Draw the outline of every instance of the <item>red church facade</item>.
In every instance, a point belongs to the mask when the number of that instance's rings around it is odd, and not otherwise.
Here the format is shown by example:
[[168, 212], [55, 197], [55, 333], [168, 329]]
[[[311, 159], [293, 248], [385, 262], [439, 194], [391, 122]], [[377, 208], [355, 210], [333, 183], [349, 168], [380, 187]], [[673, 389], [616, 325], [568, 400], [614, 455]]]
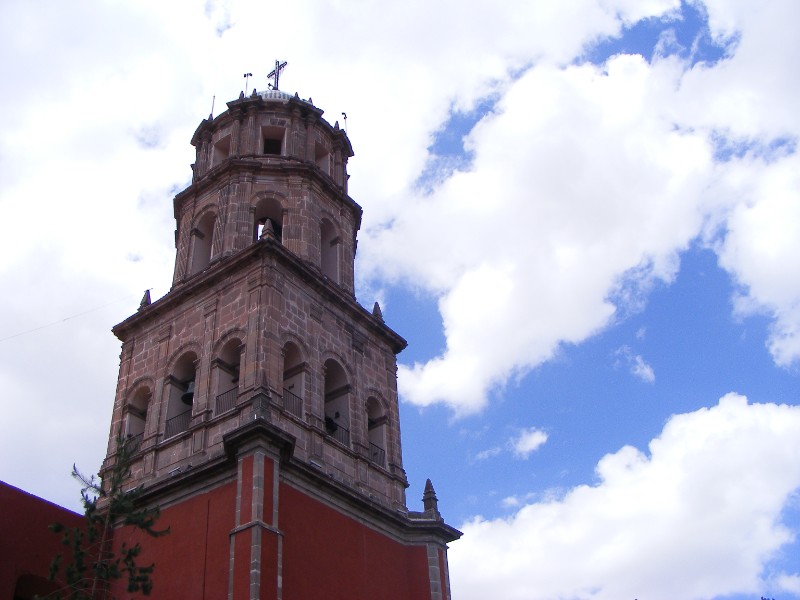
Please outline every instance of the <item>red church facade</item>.
[[[236, 477], [209, 490], [194, 492], [192, 482], [184, 481], [186, 498], [173, 500], [155, 491], [166, 503], [158, 527], [169, 526], [172, 533], [159, 539], [139, 538], [145, 548], [141, 561], [158, 565], [153, 577], [156, 597], [175, 598], [280, 598], [381, 599], [392, 600], [448, 597], [446, 551], [440, 541], [441, 532], [424, 519], [409, 523], [406, 518], [383, 513], [372, 506], [353, 503], [348, 490], [327, 489], [325, 494], [314, 474], [299, 483], [281, 472], [281, 456], [270, 455], [270, 443], [264, 444], [275, 432], [261, 422], [236, 432], [246, 449], [236, 459]], [[131, 535], [120, 532], [115, 542], [132, 541]], [[201, 483], [209, 473], [199, 473], [196, 483]]]

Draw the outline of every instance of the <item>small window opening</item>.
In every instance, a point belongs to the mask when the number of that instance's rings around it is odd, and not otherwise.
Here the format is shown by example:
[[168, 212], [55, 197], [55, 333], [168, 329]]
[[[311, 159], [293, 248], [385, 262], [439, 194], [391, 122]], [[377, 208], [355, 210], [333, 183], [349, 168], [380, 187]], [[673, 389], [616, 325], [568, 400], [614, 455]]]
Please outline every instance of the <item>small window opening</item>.
[[265, 138], [264, 141], [264, 146], [263, 153], [269, 155], [281, 155], [282, 145], [282, 140]]
[[322, 145], [318, 143], [315, 143], [315, 158], [314, 156], [315, 163], [326, 175], [330, 175], [330, 152]]
[[231, 144], [231, 136], [227, 135], [214, 144], [212, 165], [215, 166], [222, 163], [230, 156]]
[[275, 155], [279, 156], [284, 154], [283, 149], [283, 145], [285, 134], [285, 130], [280, 127], [271, 127], [262, 127], [263, 154], [268, 155]]

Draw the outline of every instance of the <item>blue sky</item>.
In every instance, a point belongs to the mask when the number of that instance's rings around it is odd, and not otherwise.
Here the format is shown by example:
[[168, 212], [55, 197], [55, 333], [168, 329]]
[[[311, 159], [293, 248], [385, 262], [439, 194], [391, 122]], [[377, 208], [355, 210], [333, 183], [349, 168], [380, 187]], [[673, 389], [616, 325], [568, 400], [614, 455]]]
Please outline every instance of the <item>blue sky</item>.
[[0, 29], [3, 80], [10, 91], [0, 102], [8, 121], [0, 136], [0, 279], [6, 292], [0, 302], [0, 386], [6, 418], [0, 421], [0, 479], [62, 504], [78, 506], [70, 464], [95, 469], [104, 453], [120, 351], [109, 327], [134, 312], [146, 287], [157, 297], [169, 291], [174, 256], [171, 197], [188, 183], [192, 133], [216, 97], [217, 112], [239, 93], [244, 71], [260, 89], [276, 57], [289, 62], [280, 86], [314, 100], [332, 122], [344, 112], [356, 155], [349, 164], [351, 196], [365, 208], [358, 255], [358, 298], [367, 307], [380, 300], [387, 323], [410, 341], [400, 358], [401, 423], [410, 509], [419, 508], [424, 480], [432, 477], [445, 518], [466, 533], [449, 551], [454, 598], [675, 599], [799, 598], [800, 380], [800, 158], [797, 153], [800, 48], [794, 30], [800, 8], [793, 2], [575, 0], [552, 3], [387, 2], [379, 7], [353, 2], [264, 3], [184, 0], [123, 6], [100, 1], [69, 10], [54, 2], [35, 14], [27, 3], [11, 1]]
[[[682, 255], [680, 273], [674, 283], [652, 291], [645, 308], [580, 345], [563, 347], [558, 357], [495, 393], [498, 400], [480, 414], [456, 420], [442, 407], [419, 409], [404, 403], [403, 423], [405, 436], [424, 443], [408, 443], [404, 452], [408, 470], [430, 472], [431, 454], [438, 455], [434, 480], [440, 486], [453, 486], [450, 494], [460, 499], [458, 520], [465, 519], [475, 511], [474, 502], [480, 495], [481, 514], [492, 517], [507, 513], [500, 502], [504, 497], [591, 482], [598, 458], [628, 443], [644, 450], [670, 416], [707, 406], [708, 397], [717, 398], [732, 390], [747, 395], [753, 402], [796, 403], [798, 381], [795, 371], [776, 369], [765, 350], [767, 321], [763, 318], [732, 319], [729, 299], [733, 291], [729, 277], [718, 268], [713, 252], [695, 247]], [[514, 430], [533, 425], [551, 433], [546, 445], [522, 466], [510, 456], [481, 460], [476, 458], [482, 451], [503, 446]], [[438, 352], [442, 338], [412, 326], [407, 334], [411, 343], [402, 360], [420, 360], [427, 346], [431, 355]], [[407, 315], [392, 313], [399, 322], [424, 323], [426, 329], [437, 321], [436, 307], [412, 296]], [[631, 365], [621, 348], [646, 357], [657, 376], [654, 382], [643, 381], [631, 373]], [[435, 444], [445, 430], [451, 433], [446, 444]], [[485, 482], [476, 490], [474, 476]]]

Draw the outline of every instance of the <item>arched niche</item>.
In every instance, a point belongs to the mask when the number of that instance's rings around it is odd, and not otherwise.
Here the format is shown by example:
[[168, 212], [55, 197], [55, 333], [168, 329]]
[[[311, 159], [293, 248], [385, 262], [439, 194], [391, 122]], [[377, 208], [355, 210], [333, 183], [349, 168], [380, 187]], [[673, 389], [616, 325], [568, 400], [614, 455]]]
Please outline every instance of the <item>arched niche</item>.
[[287, 341], [283, 348], [283, 400], [284, 408], [290, 413], [302, 418], [303, 414], [303, 399], [305, 395], [305, 386], [307, 371], [307, 364], [304, 360], [300, 347], [292, 341]]
[[169, 438], [186, 431], [189, 427], [196, 389], [197, 374], [196, 370], [197, 356], [192, 350], [183, 354], [175, 363], [171, 373], [167, 378], [166, 382], [167, 403], [166, 420], [164, 437]]
[[260, 200], [256, 205], [254, 209], [253, 228], [253, 241], [256, 241], [269, 234], [273, 235], [278, 242], [282, 242], [283, 238], [283, 208], [279, 200], [273, 197], [267, 197]]
[[240, 339], [235, 337], [228, 340], [221, 348], [219, 353], [212, 363], [213, 372], [212, 377], [215, 389], [215, 405], [214, 410], [215, 414], [222, 414], [235, 408], [238, 394], [241, 366], [241, 357], [243, 346]]
[[192, 261], [190, 270], [190, 274], [195, 274], [207, 268], [211, 261], [212, 255], [214, 228], [216, 216], [213, 212], [207, 211], [199, 220], [191, 232], [192, 242]]
[[350, 416], [349, 412], [351, 387], [348, 382], [347, 375], [342, 366], [334, 359], [327, 359], [324, 364], [324, 419], [326, 432], [332, 437], [346, 446], [350, 446]]
[[323, 218], [320, 225], [320, 267], [323, 274], [335, 283], [339, 283], [340, 279], [340, 256], [341, 238], [337, 229], [333, 222], [327, 218]]
[[375, 463], [381, 466], [385, 466], [386, 460], [386, 452], [388, 437], [388, 419], [386, 411], [380, 401], [374, 397], [369, 397], [366, 404], [369, 451], [370, 460]]

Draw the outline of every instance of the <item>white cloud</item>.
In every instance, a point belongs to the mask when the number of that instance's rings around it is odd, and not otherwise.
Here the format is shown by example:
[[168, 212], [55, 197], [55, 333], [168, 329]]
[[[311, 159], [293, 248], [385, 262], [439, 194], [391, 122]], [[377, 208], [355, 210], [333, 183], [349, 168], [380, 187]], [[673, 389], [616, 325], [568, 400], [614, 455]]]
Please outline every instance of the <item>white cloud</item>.
[[[369, 251], [360, 262], [369, 276], [421, 286], [437, 297], [447, 340], [441, 355], [399, 368], [401, 396], [416, 404], [446, 403], [459, 415], [479, 411], [506, 382], [554, 357], [563, 343], [579, 343], [641, 306], [654, 281], [671, 282], [678, 268], [680, 252], [701, 235], [720, 251], [720, 262], [741, 285], [739, 312], [756, 309], [774, 318], [769, 347], [777, 365], [790, 366], [800, 357], [799, 238], [791, 233], [800, 229], [798, 159], [791, 142], [800, 136], [800, 119], [794, 106], [800, 87], [796, 64], [800, 54], [788, 25], [799, 8], [791, 2], [776, 3], [763, 13], [752, 4], [712, 3], [708, 6], [714, 38], [740, 38], [730, 56], [715, 64], [691, 64], [663, 56], [648, 65], [640, 56], [615, 56], [602, 66], [541, 61], [505, 86], [493, 112], [483, 117], [465, 140], [475, 159], [441, 182], [429, 195], [408, 191], [389, 225], [368, 229], [361, 239]], [[719, 163], [718, 145], [753, 149], [737, 159]], [[655, 373], [642, 357], [634, 357], [633, 374], [652, 383]], [[762, 158], [777, 140], [789, 140], [781, 157]], [[789, 51], [763, 52], [778, 44]]]
[[643, 381], [647, 383], [655, 383], [655, 373], [653, 367], [646, 362], [642, 356], [638, 354], [634, 354], [629, 346], [623, 344], [614, 354], [623, 361], [628, 368], [631, 374]]
[[505, 508], [514, 508], [519, 506], [521, 502], [516, 496], [510, 496], [502, 499], [501, 506]]
[[511, 453], [515, 458], [526, 459], [547, 441], [548, 437], [547, 433], [535, 427], [532, 427], [522, 430], [515, 436], [507, 440], [505, 447], [495, 446], [488, 448], [477, 453], [474, 457], [475, 462], [482, 461], [496, 457], [503, 453], [504, 449]]
[[485, 406], [489, 392], [515, 374], [522, 373], [551, 358], [563, 342], [579, 343], [609, 324], [619, 308], [636, 302], [655, 280], [671, 281], [677, 268], [676, 256], [700, 230], [705, 218], [702, 194], [712, 169], [712, 147], [702, 135], [676, 129], [671, 115], [654, 107], [667, 107], [681, 76], [680, 64], [667, 60], [650, 67], [641, 57], [617, 56], [603, 68], [584, 65], [564, 68], [536, 67], [527, 72], [510, 87], [493, 114], [478, 124], [468, 140], [476, 155], [470, 171], [457, 172], [431, 195], [408, 199], [391, 228], [366, 233], [371, 252], [361, 263], [374, 274], [412, 281], [437, 293], [447, 339], [445, 353], [426, 362], [400, 367], [401, 390], [405, 398], [420, 405], [444, 401], [459, 413], [475, 412]]
[[[559, 498], [528, 503], [509, 517], [490, 520], [476, 517], [462, 526], [464, 537], [450, 548], [450, 567], [454, 596], [467, 600], [494, 596], [512, 599], [579, 598], [597, 600], [642, 597], [657, 600], [710, 598], [735, 593], [755, 594], [766, 589], [765, 566], [780, 547], [794, 539], [794, 534], [781, 521], [781, 511], [800, 484], [800, 458], [795, 441], [800, 433], [800, 408], [770, 404], [748, 405], [746, 398], [729, 393], [714, 407], [671, 417], [658, 437], [651, 441], [647, 455], [629, 445], [597, 462], [597, 484], [577, 486]], [[788, 575], [781, 580], [784, 590], [791, 590], [796, 580]]]
[[745, 315], [760, 312], [767, 313], [775, 318], [767, 345], [775, 361], [778, 365], [789, 366], [800, 359], [800, 278], [787, 275], [800, 272], [800, 210], [800, 155], [783, 156], [771, 164], [741, 165], [744, 172], [754, 176], [747, 184], [738, 177], [743, 201], [733, 209], [728, 219], [728, 231], [719, 249], [720, 264], [734, 275], [741, 288], [735, 303], [738, 312]]
[[800, 575], [794, 574], [780, 574], [777, 579], [776, 583], [779, 590], [791, 593], [800, 597]]
[[477, 461], [482, 461], [498, 456], [502, 452], [502, 448], [498, 447], [492, 447], [479, 452], [475, 455], [474, 460]]
[[516, 458], [526, 459], [547, 441], [548, 437], [547, 433], [539, 429], [533, 427], [521, 431], [518, 436], [509, 440], [510, 447], [513, 453]]
[[632, 367], [632, 373], [641, 380], [652, 384], [655, 380], [655, 376], [653, 368], [648, 364], [644, 360], [639, 354], [634, 357], [634, 363]]

